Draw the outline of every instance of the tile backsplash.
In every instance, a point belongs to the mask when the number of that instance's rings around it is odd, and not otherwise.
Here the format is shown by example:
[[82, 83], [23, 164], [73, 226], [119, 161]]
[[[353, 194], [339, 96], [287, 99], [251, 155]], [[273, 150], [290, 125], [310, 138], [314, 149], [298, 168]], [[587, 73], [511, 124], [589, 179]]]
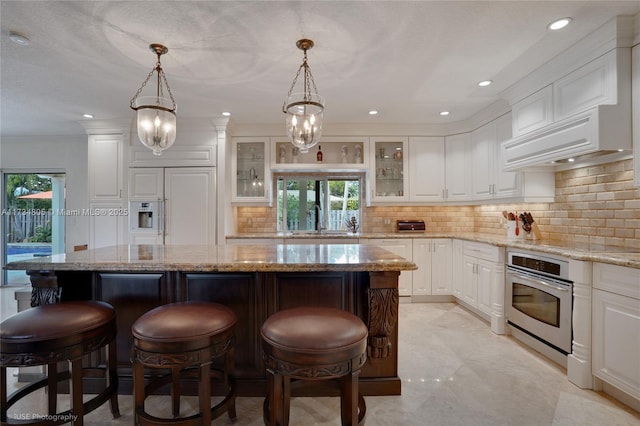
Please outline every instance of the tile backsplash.
[[[530, 211], [542, 234], [542, 239], [552, 242], [570, 244], [609, 245], [640, 251], [640, 189], [633, 187], [633, 170], [632, 159], [610, 163], [555, 172], [555, 201], [551, 203], [495, 204], [464, 206], [375, 206], [364, 209], [362, 232], [389, 233], [395, 231], [395, 219], [421, 219], [425, 221], [427, 232], [444, 233], [455, 233], [476, 232], [503, 235], [507, 230], [501, 211]], [[237, 207], [238, 233], [275, 233], [276, 209], [268, 207]]]

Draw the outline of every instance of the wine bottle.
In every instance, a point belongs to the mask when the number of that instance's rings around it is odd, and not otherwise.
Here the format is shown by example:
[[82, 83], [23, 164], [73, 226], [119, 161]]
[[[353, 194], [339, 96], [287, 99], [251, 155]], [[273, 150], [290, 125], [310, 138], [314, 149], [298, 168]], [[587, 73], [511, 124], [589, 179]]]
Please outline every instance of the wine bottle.
[[323, 161], [323, 153], [321, 149], [321, 148], [320, 144], [318, 147], [317, 156], [317, 162], [322, 163]]

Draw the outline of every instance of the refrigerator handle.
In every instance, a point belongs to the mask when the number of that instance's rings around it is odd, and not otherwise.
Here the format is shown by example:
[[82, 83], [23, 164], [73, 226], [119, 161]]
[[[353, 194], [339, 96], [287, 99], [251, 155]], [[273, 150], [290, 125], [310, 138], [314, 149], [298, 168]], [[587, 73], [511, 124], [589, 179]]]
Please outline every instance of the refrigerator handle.
[[158, 235], [160, 236], [164, 236], [165, 220], [165, 200], [159, 198], [158, 201], [159, 210], [160, 217], [158, 223]]

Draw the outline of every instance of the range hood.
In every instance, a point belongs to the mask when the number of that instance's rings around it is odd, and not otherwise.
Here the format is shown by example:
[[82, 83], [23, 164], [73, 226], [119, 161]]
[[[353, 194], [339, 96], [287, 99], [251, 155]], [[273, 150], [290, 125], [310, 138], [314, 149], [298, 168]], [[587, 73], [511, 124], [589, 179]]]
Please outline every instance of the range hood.
[[555, 166], [574, 158], [574, 164], [578, 164], [583, 159], [615, 154], [621, 151], [630, 151], [632, 147], [632, 131], [630, 114], [621, 113], [621, 109], [614, 105], [603, 105], [594, 107], [583, 112], [553, 123], [542, 128], [506, 141], [501, 144], [504, 171], [514, 171], [545, 166]]

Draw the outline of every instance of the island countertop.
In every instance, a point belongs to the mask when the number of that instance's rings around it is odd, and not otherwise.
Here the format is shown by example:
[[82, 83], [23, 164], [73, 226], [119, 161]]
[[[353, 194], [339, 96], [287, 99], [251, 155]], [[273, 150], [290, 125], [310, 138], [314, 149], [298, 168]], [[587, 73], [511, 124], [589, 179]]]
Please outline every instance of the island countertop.
[[143, 272], [166, 271], [199, 272], [258, 272], [357, 271], [380, 272], [411, 270], [417, 269], [415, 264], [385, 249], [371, 245], [351, 244], [304, 244], [298, 245], [276, 244], [254, 244], [250, 245], [219, 245], [215, 246], [195, 245], [121, 245], [36, 258], [8, 263], [4, 268], [11, 270], [89, 271], [130, 271]]

